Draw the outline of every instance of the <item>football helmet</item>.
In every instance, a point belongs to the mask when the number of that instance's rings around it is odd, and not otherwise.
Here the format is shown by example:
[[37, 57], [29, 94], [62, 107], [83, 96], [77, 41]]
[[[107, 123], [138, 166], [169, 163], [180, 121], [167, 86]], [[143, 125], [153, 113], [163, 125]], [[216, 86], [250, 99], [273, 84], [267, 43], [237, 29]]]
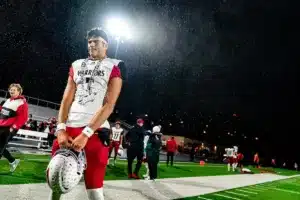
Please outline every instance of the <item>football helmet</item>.
[[80, 181], [87, 166], [85, 153], [83, 150], [79, 153], [69, 149], [59, 149], [52, 158], [49, 163], [47, 168], [46, 175], [47, 182], [52, 191], [61, 194], [67, 193], [73, 189]]

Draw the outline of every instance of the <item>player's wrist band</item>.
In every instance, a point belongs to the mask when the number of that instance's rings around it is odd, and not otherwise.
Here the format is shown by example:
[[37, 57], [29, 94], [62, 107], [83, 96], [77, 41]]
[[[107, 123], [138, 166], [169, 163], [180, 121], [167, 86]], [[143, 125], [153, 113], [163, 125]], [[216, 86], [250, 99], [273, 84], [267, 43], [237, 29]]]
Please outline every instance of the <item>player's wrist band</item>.
[[91, 137], [94, 133], [94, 130], [87, 126], [83, 129], [82, 133], [86, 135], [87, 137]]
[[56, 130], [54, 134], [56, 137], [58, 133], [58, 131], [62, 130], [66, 131], [66, 124], [64, 123], [59, 123], [57, 126]]

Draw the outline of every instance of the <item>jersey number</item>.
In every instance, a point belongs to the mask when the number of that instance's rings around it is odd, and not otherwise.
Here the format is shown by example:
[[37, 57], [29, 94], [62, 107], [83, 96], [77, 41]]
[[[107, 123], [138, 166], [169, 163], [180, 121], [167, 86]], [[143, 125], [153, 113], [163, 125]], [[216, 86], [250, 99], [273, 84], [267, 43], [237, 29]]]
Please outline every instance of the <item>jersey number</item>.
[[115, 140], [119, 138], [119, 134], [113, 134], [112, 138]]

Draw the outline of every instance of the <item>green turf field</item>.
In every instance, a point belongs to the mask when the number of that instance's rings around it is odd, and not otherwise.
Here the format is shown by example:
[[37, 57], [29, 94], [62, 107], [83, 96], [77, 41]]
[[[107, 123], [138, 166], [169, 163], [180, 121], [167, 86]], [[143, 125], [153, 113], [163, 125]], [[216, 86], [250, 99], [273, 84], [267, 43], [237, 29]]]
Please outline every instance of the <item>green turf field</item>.
[[[21, 160], [20, 164], [14, 173], [9, 173], [9, 167], [8, 163], [5, 159], [0, 160], [0, 184], [11, 184], [34, 183], [41, 183], [45, 182], [45, 172], [47, 165], [49, 161], [49, 156], [39, 155], [33, 155], [15, 154], [15, 158], [20, 158]], [[219, 175], [232, 174], [236, 174], [236, 172], [227, 172], [224, 165], [212, 165], [200, 166], [196, 163], [177, 163], [172, 167], [166, 167], [164, 163], [160, 163], [159, 170], [159, 178], [170, 178], [181, 177], [202, 176]], [[127, 172], [126, 161], [118, 160], [116, 167], [107, 167], [106, 175], [105, 180], [122, 180], [127, 179]], [[143, 166], [140, 171], [140, 175], [145, 174], [145, 169]]]
[[[9, 173], [9, 167], [8, 163], [5, 159], [0, 160], [0, 184], [11, 184], [34, 183], [41, 183], [45, 182], [45, 171], [50, 158], [49, 156], [45, 155], [14, 154], [15, 158], [20, 158], [21, 160], [20, 164], [14, 173]], [[171, 178], [182, 177], [205, 176], [223, 175], [236, 174], [240, 174], [237, 172], [227, 172], [227, 165], [217, 164], [206, 164], [205, 166], [201, 166], [197, 163], [177, 163], [172, 167], [166, 167], [162, 161], [159, 165], [159, 178]], [[106, 173], [105, 180], [122, 180], [127, 179], [127, 172], [126, 161], [118, 160], [116, 167], [108, 167]], [[291, 175], [296, 173], [288, 170], [279, 170], [274, 170], [281, 175]], [[145, 168], [141, 167], [140, 175], [145, 174]], [[257, 173], [261, 172], [259, 170], [253, 169]]]
[[194, 197], [184, 198], [182, 200], [220, 200], [229, 200], [227, 199], [236, 200], [300, 200], [300, 177], [296, 177], [298, 178], [293, 178], [277, 181], [261, 184], [229, 190], [224, 191], [220, 192], [197, 196]]

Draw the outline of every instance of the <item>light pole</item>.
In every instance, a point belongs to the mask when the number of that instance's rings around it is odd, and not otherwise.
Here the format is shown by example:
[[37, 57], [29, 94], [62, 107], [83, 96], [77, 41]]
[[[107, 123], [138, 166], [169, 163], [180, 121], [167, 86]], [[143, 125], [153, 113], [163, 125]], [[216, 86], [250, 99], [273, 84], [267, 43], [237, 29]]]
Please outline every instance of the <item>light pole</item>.
[[117, 44], [116, 43], [116, 48], [114, 57], [116, 58], [118, 53], [119, 46], [120, 42], [120, 38], [116, 38]]
[[128, 23], [123, 20], [119, 18], [111, 18], [113, 19], [109, 19], [107, 22], [106, 28], [109, 32], [115, 39], [117, 43], [116, 46], [115, 54], [115, 58], [116, 58], [119, 50], [120, 44], [120, 42], [124, 43], [124, 40], [128, 40], [131, 39], [131, 35]]

